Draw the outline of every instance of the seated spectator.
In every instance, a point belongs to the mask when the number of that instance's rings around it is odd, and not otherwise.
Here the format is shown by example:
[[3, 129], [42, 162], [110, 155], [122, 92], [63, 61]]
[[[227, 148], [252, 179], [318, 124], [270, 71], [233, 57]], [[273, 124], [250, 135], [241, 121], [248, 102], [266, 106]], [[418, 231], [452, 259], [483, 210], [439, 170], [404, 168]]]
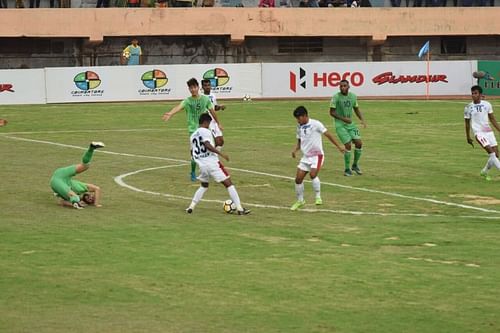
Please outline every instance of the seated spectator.
[[140, 0], [127, 0], [127, 7], [140, 7]]
[[98, 0], [96, 6], [96, 8], [106, 7], [105, 8], [109, 7], [109, 0]]
[[30, 0], [30, 8], [36, 8], [34, 7], [39, 8], [40, 6], [40, 0]]
[[15, 7], [18, 8], [25, 8], [23, 0], [16, 0], [15, 3]]
[[8, 8], [8, 5], [7, 0], [0, 0], [0, 8]]
[[264, 7], [268, 8], [275, 7], [275, 1], [273, 0], [260, 0], [258, 6], [259, 7]]

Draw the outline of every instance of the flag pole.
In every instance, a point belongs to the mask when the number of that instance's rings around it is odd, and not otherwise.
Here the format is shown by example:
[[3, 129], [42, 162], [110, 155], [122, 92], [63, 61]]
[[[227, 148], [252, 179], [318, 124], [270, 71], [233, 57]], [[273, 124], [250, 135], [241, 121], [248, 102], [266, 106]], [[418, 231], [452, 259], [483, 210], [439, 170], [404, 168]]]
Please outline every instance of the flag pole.
[[430, 81], [430, 48], [429, 51], [427, 53], [427, 63], [426, 80], [426, 97], [427, 101], [429, 99]]

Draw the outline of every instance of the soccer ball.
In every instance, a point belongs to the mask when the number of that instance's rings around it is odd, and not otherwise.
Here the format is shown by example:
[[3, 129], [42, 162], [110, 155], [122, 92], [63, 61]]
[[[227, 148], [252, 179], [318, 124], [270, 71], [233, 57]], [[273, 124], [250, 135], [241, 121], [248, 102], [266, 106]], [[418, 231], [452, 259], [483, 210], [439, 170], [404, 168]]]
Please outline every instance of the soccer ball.
[[236, 205], [234, 204], [232, 200], [228, 199], [223, 204], [223, 208], [224, 212], [228, 213], [229, 214], [233, 213], [236, 209]]
[[243, 97], [243, 101], [251, 101], [251, 98], [249, 94], [245, 94]]
[[126, 52], [123, 52], [122, 56], [126, 59], [129, 59], [130, 57], [130, 52], [128, 51], [124, 51]]

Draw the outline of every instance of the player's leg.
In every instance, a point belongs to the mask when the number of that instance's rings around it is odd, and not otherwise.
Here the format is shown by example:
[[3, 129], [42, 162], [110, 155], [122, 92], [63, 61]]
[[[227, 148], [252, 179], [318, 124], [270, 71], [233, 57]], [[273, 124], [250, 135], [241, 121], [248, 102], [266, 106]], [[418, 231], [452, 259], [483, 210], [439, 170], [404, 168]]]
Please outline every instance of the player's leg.
[[496, 139], [493, 133], [489, 132], [490, 133], [480, 133], [476, 134], [476, 138], [477, 142], [481, 145], [488, 155], [489, 156], [485, 167], [481, 170], [480, 175], [484, 177], [487, 180], [491, 180], [491, 178], [488, 174], [489, 169], [491, 169], [494, 165], [498, 169], [500, 169], [500, 162], [497, 156], [498, 154], [498, 148], [497, 144]]
[[190, 178], [193, 182], [197, 180], [196, 173], [196, 165], [197, 165], [192, 156], [192, 150], [190, 150], [191, 161]]
[[101, 142], [92, 142], [89, 146], [88, 150], [85, 152], [82, 158], [82, 163], [76, 165], [76, 174], [86, 171], [89, 167], [89, 165], [92, 159], [95, 149], [102, 148], [106, 146]]
[[296, 175], [295, 180], [295, 186], [296, 202], [292, 205], [290, 209], [294, 211], [300, 209], [305, 205], [304, 194], [304, 186], [303, 181], [308, 172], [311, 170], [311, 166], [307, 157], [303, 157], [300, 161], [297, 167]]
[[340, 127], [336, 127], [336, 132], [338, 137], [340, 141], [344, 146], [345, 147], [344, 158], [344, 176], [352, 176], [352, 172], [350, 168], [351, 164], [351, 144], [352, 140], [351, 136], [349, 132], [345, 126], [338, 126]]
[[[207, 182], [203, 181], [202, 180], [200, 186], [195, 193], [189, 206], [186, 210], [187, 213], [190, 214], [192, 213], [195, 207], [202, 199], [204, 195], [208, 189], [209, 185], [208, 180]], [[203, 177], [201, 172], [199, 177]]]
[[354, 158], [352, 166], [352, 171], [359, 175], [362, 175], [362, 172], [359, 167], [359, 162], [362, 152], [362, 145], [363, 145], [360, 134], [359, 130], [356, 126], [352, 125], [353, 126], [349, 129], [349, 133], [355, 146], [354, 153]]
[[318, 205], [322, 205], [321, 192], [321, 184], [318, 175], [324, 160], [323, 159], [323, 155], [318, 156], [314, 158], [314, 163], [311, 168], [310, 172], [310, 176], [314, 193], [315, 193], [315, 204]]
[[246, 215], [250, 213], [250, 210], [242, 207], [240, 198], [238, 193], [230, 178], [229, 174], [220, 161], [216, 164], [212, 164], [209, 168], [210, 175], [216, 182], [221, 183], [225, 186], [231, 199], [235, 205], [237, 210], [238, 215]]
[[[79, 205], [80, 197], [74, 192], [71, 189], [68, 185], [64, 177], [58, 176], [57, 172], [60, 171], [60, 174], [63, 174], [63, 171], [68, 171], [71, 167], [57, 169], [55, 174], [52, 178], [50, 184], [52, 190], [61, 198], [66, 201], [70, 202], [72, 206], [78, 209], [83, 208]], [[74, 170], [74, 165], [73, 168]]]

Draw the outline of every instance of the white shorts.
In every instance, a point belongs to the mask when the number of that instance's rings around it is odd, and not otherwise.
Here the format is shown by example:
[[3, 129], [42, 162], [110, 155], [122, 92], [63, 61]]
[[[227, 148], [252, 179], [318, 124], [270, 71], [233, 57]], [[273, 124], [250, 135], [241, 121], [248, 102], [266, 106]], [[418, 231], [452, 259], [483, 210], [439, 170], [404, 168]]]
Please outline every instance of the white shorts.
[[218, 125], [216, 121], [212, 120], [209, 125], [209, 129], [214, 137], [222, 137], [223, 135], [223, 134]]
[[497, 146], [497, 143], [496, 138], [493, 131], [489, 131], [491, 132], [479, 132], [475, 134], [476, 140], [480, 143], [482, 147], [484, 147], [488, 146], [493, 147]]
[[221, 162], [219, 162], [201, 165], [199, 164], [200, 173], [197, 179], [205, 183], [209, 182], [210, 178], [212, 178], [219, 183], [224, 181], [231, 176], [229, 174], [225, 169]]
[[308, 172], [310, 172], [312, 168], [313, 169], [317, 169], [319, 171], [324, 161], [324, 155], [315, 155], [317, 156], [307, 157], [303, 156], [300, 161], [297, 167], [301, 170]]

